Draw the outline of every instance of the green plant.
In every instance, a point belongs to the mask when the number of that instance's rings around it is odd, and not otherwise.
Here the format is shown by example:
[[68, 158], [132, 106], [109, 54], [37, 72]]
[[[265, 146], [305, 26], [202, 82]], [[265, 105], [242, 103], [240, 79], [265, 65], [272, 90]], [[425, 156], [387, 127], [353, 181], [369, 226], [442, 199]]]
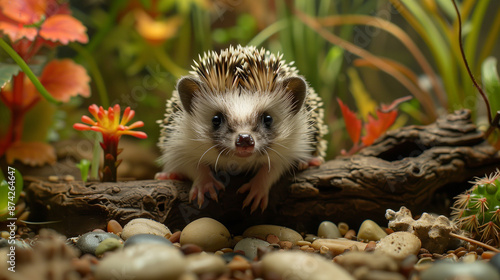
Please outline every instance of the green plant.
[[3, 221], [10, 217], [15, 216], [15, 205], [18, 200], [23, 189], [23, 178], [20, 172], [16, 169], [9, 167], [7, 171], [7, 177], [4, 177], [4, 175], [0, 170], [0, 221]]
[[87, 181], [88, 176], [91, 163], [90, 161], [86, 159], [82, 159], [77, 165], [76, 163], [77, 168], [80, 170], [81, 174], [82, 181], [85, 182]]
[[452, 209], [452, 216], [458, 227], [472, 234], [474, 238], [479, 239], [484, 242], [491, 242], [498, 247], [500, 243], [500, 172], [498, 170], [489, 176], [478, 178], [473, 182], [474, 186], [464, 193], [457, 196]]

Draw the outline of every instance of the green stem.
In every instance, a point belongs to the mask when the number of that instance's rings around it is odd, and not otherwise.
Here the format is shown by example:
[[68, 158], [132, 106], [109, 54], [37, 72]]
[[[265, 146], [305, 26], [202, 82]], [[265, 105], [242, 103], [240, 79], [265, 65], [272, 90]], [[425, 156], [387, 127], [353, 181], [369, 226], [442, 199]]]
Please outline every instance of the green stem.
[[82, 46], [78, 44], [71, 44], [70, 46], [77, 51], [78, 51], [80, 56], [86, 60], [88, 68], [91, 73], [99, 95], [101, 101], [101, 105], [105, 108], [109, 107], [109, 100], [107, 90], [104, 81], [103, 77], [96, 62], [94, 58], [88, 50]]
[[188, 75], [188, 71], [182, 68], [173, 62], [171, 58], [160, 48], [151, 48], [153, 49], [155, 58], [157, 59], [160, 64], [177, 78], [179, 78], [184, 75]]
[[277, 33], [288, 26], [288, 24], [287, 19], [282, 19], [272, 24], [264, 29], [260, 32], [253, 38], [249, 41], [247, 45], [254, 46], [259, 46], [266, 40], [273, 35]]
[[59, 105], [62, 103], [54, 98], [45, 88], [31, 70], [24, 60], [20, 57], [18, 53], [13, 49], [0, 37], [0, 45], [19, 66], [22, 70], [28, 77], [36, 88], [45, 99], [50, 102], [54, 104]]

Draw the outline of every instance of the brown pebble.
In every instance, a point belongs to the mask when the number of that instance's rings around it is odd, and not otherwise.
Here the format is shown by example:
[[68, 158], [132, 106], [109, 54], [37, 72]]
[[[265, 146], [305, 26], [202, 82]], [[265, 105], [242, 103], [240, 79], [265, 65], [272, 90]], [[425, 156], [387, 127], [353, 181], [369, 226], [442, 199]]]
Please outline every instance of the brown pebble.
[[301, 247], [300, 245], [300, 250], [305, 251], [309, 248], [311, 247], [308, 245], [302, 245]]
[[181, 231], [177, 231], [175, 232], [169, 237], [169, 241], [171, 241], [173, 243], [180, 242]]
[[123, 228], [116, 220], [112, 219], [109, 221], [108, 222], [107, 227], [107, 231], [112, 233], [119, 234], [123, 231]]
[[433, 256], [432, 254], [428, 253], [421, 253], [423, 254], [419, 254], [418, 257], [419, 259], [424, 258], [432, 258]]
[[311, 245], [312, 243], [308, 241], [297, 241], [296, 245], [301, 246], [307, 245]]
[[[352, 252], [355, 252], [360, 251], [358, 247], [355, 245], [352, 246], [347, 249]], [[366, 248], [365, 246], [365, 250], [366, 252]]]
[[478, 248], [474, 251], [478, 254], [476, 255], [481, 255], [484, 251], [484, 249], [480, 247]]
[[456, 253], [454, 254], [459, 258], [467, 254], [468, 253], [465, 249], [462, 251], [460, 251]]
[[233, 252], [233, 249], [231, 248], [223, 248], [219, 251], [222, 251], [224, 253], [229, 253]]
[[468, 251], [463, 247], [460, 247], [456, 249], [451, 253], [458, 254], [460, 252], [464, 251]]
[[184, 244], [186, 245], [182, 245], [180, 249], [185, 254], [183, 255], [187, 255], [195, 253], [199, 253], [203, 251], [201, 247], [194, 244]]
[[498, 254], [492, 251], [486, 251], [481, 254], [482, 259], [491, 259], [494, 255]]
[[280, 248], [285, 249], [291, 249], [293, 247], [293, 243], [289, 241], [279, 241], [278, 243], [280, 247]]
[[262, 264], [259, 260], [259, 262], [253, 262], [251, 265], [252, 273], [255, 278], [262, 278], [263, 272]]
[[423, 248], [422, 247], [419, 251], [419, 254], [428, 253], [430, 253], [427, 249]]
[[74, 258], [72, 261], [72, 267], [82, 276], [84, 276], [89, 274], [92, 272], [91, 265], [90, 261], [85, 259]]
[[324, 255], [325, 254], [329, 252], [329, 248], [325, 246], [321, 246], [319, 250], [320, 254]]
[[251, 264], [244, 258], [240, 256], [236, 255], [227, 265], [227, 267], [231, 270], [244, 270], [251, 269]]
[[351, 230], [348, 230], [344, 236], [344, 238], [351, 240], [352, 239], [356, 239], [356, 233], [353, 229], [349, 229]]
[[442, 254], [434, 253], [433, 252], [432, 257], [435, 259], [442, 259], [443, 257], [443, 255]]
[[93, 232], [106, 232], [102, 229], [95, 229], [93, 230], [91, 231]]
[[395, 232], [393, 231], [395, 230], [393, 230], [389, 228], [386, 228], [384, 229], [385, 231], [388, 235]]
[[267, 234], [266, 240], [268, 243], [273, 244], [277, 244], [281, 241], [280, 240], [276, 235], [270, 234], [268, 236]]
[[364, 251], [370, 252], [374, 251], [376, 246], [376, 242], [375, 241], [371, 241], [369, 242], [368, 242], [366, 247]]

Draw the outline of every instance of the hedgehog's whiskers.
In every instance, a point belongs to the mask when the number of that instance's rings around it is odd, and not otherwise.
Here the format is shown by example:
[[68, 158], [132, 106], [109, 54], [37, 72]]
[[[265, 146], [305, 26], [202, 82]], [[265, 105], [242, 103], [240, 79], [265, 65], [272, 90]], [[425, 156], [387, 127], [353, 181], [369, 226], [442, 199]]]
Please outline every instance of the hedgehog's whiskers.
[[214, 145], [206, 150], [202, 155], [199, 160], [197, 166], [198, 169], [199, 167], [199, 166], [203, 157], [212, 149], [217, 146], [217, 145], [218, 144]]
[[226, 148], [225, 148], [218, 154], [215, 164], [215, 172], [217, 169], [217, 167], [219, 159], [222, 153], [228, 149]]
[[268, 173], [271, 172], [271, 164], [270, 157], [267, 151], [265, 149], [264, 151], [267, 157], [268, 161]]

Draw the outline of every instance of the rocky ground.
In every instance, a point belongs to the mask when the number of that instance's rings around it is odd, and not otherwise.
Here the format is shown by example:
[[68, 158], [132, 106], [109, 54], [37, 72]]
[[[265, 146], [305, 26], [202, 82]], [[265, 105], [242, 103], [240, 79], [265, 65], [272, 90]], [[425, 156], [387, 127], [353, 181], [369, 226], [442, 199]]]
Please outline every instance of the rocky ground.
[[0, 279], [96, 279], [100, 280], [123, 279], [274, 279], [357, 279], [388, 280], [411, 279], [417, 280], [450, 279], [500, 279], [500, 254], [457, 239], [453, 235], [460, 232], [446, 217], [423, 214], [418, 220], [414, 220], [409, 210], [403, 207], [398, 211], [387, 210], [388, 227], [382, 227], [367, 219], [358, 230], [352, 229], [345, 223], [335, 224], [325, 220], [314, 233], [299, 233], [292, 229], [274, 225], [259, 225], [250, 227], [240, 235], [232, 235], [222, 223], [210, 218], [203, 218], [193, 221], [180, 231], [173, 232], [164, 225], [149, 219], [134, 219], [122, 227], [117, 221], [110, 220], [106, 229], [97, 229], [79, 236], [67, 238], [50, 229], [42, 229], [36, 234], [23, 225], [17, 229], [15, 250], [11, 248], [9, 232], [2, 232], [0, 242]]

